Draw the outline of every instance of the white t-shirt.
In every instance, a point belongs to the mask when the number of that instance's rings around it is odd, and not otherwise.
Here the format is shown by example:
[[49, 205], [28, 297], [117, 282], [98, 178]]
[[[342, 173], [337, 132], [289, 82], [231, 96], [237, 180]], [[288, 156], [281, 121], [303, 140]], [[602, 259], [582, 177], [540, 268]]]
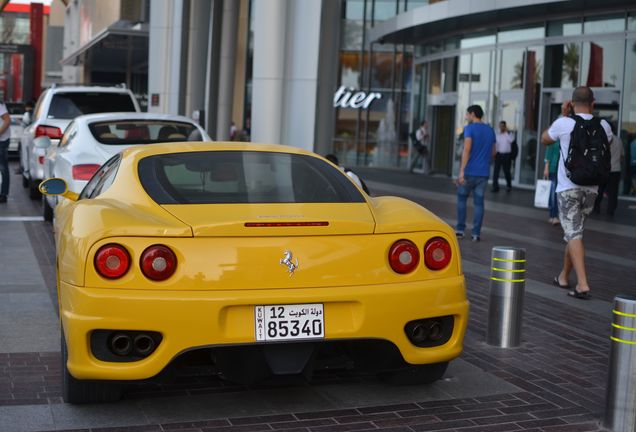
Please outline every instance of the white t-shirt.
[[416, 139], [424, 145], [427, 145], [429, 136], [427, 128], [421, 127], [416, 131]]
[[[570, 138], [571, 133], [576, 123], [571, 117], [560, 117], [553, 123], [548, 130], [548, 134], [552, 140], [560, 140], [560, 156], [558, 166], [558, 179], [556, 192], [561, 192], [566, 190], [578, 188], [586, 189], [596, 193], [598, 190], [598, 186], [583, 186], [574, 184], [567, 176], [567, 172], [564, 163], [564, 157], [566, 157], [569, 150]], [[605, 120], [601, 120], [601, 124], [607, 135], [609, 143], [613, 136], [610, 126]], [[581, 113], [579, 116], [586, 120], [592, 119], [594, 115]]]
[[[0, 141], [2, 141], [9, 140], [11, 136], [10, 126], [1, 134], [0, 135]], [[1, 102], [0, 103], [0, 116], [5, 115], [3, 114], [8, 114], [8, 111], [5, 104]]]
[[510, 132], [506, 132], [502, 133], [498, 132], [496, 134], [496, 149], [497, 153], [508, 154], [506, 153], [511, 153], [511, 145], [514, 139], [514, 137]]

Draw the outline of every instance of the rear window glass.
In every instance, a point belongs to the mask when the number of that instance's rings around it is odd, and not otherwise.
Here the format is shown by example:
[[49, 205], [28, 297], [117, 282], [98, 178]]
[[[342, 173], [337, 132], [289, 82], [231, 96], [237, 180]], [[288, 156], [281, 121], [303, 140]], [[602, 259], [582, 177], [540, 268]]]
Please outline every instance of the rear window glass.
[[89, 125], [89, 129], [96, 140], [103, 144], [119, 145], [134, 144], [144, 144], [164, 142], [173, 142], [186, 141], [193, 136], [197, 136], [196, 140], [200, 140], [199, 135], [193, 132], [198, 131], [194, 124], [180, 122], [157, 120], [127, 120], [125, 121], [106, 121], [93, 123]]
[[144, 188], [150, 197], [159, 204], [209, 204], [232, 203], [340, 203], [365, 202], [364, 198], [357, 188], [340, 171], [324, 161], [311, 156], [282, 153], [249, 151], [211, 151], [168, 154], [146, 157], [139, 162], [139, 177]]
[[132, 112], [136, 111], [133, 101], [130, 95], [126, 93], [117, 93], [91, 92], [89, 93], [58, 93], [53, 95], [47, 118], [64, 119], [72, 119], [80, 115], [87, 114], [107, 112]]

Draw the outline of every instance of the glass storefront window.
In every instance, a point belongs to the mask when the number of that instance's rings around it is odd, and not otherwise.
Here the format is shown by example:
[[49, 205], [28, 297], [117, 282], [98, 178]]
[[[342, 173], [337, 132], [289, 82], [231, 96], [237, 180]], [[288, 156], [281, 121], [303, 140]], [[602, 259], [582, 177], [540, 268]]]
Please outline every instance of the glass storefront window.
[[[636, 195], [636, 74], [626, 74], [623, 91], [622, 120], [620, 135], [624, 147], [625, 157], [625, 161], [619, 191], [625, 195]], [[636, 69], [636, 39], [627, 40], [625, 55], [625, 69], [629, 71]]]
[[500, 90], [518, 89], [522, 87], [523, 73], [523, 65], [525, 48], [515, 48], [513, 49], [507, 49], [501, 50], [501, 69]]
[[579, 43], [571, 43], [547, 46], [546, 47], [545, 74], [544, 87], [567, 88], [573, 88], [578, 86], [580, 70], [579, 69], [581, 48]]
[[341, 51], [340, 56], [341, 73], [340, 76], [340, 85], [352, 88], [360, 88], [362, 85], [360, 73], [361, 61], [361, 52]]
[[458, 57], [451, 57], [443, 60], [443, 73], [442, 77], [443, 81], [443, 88], [444, 92], [455, 92], [457, 89], [457, 67]]
[[493, 34], [484, 34], [479, 36], [465, 37], [461, 39], [460, 46], [462, 48], [469, 48], [488, 45], [494, 45], [496, 42], [496, 36]]
[[520, 147], [519, 172], [519, 182], [523, 184], [533, 184], [537, 178], [536, 168], [537, 166], [537, 152], [541, 150], [539, 147], [538, 124], [538, 119], [540, 100], [541, 74], [543, 59], [543, 46], [538, 47], [530, 47], [526, 50], [524, 65], [523, 94], [523, 128], [521, 136], [517, 135], [517, 139]]
[[492, 55], [490, 51], [486, 52], [473, 54], [470, 80], [471, 82], [471, 92], [480, 91], [488, 91], [490, 88], [490, 73], [492, 70]]
[[535, 39], [542, 39], [545, 35], [545, 29], [542, 25], [541, 27], [535, 27], [512, 29], [503, 30], [499, 32], [498, 37], [498, 43], [514, 42], [519, 41], [529, 41]]
[[442, 64], [441, 60], [437, 60], [430, 63], [429, 77], [428, 92], [430, 94], [440, 94], [442, 90], [442, 72], [441, 68]]
[[375, 0], [373, 8], [374, 9], [373, 16], [374, 22], [377, 23], [393, 17], [397, 15], [397, 0]]
[[469, 105], [470, 83], [471, 59], [471, 54], [464, 54], [459, 57], [459, 74], [456, 111], [455, 118], [455, 136], [454, 148], [452, 156], [453, 163], [452, 172], [455, 177], [458, 173], [463, 149], [463, 130], [466, 123], [465, 118], [466, 110]]
[[393, 71], [395, 57], [393, 51], [389, 52], [372, 52], [371, 77], [371, 89], [389, 89], [393, 87], [394, 69]]
[[634, 13], [630, 13], [630, 14], [627, 21], [627, 27], [628, 31], [636, 31], [636, 14]]
[[582, 34], [583, 30], [582, 24], [580, 20], [566, 20], [560, 21], [549, 22], [547, 28], [547, 37], [558, 36], [577, 36]]
[[348, 21], [356, 20], [357, 21], [362, 21], [364, 18], [364, 6], [365, 0], [348, 0], [345, 2], [344, 13], [344, 18]]
[[430, 3], [426, 0], [404, 0], [406, 1], [406, 5], [405, 10], [409, 10], [424, 6]]
[[624, 49], [625, 42], [623, 41], [609, 41], [587, 42], [583, 44], [581, 75], [581, 85], [585, 85], [591, 87], [618, 87], [622, 81], [622, 77]]
[[13, 14], [2, 14], [2, 18], [0, 18], [0, 32], [1, 38], [0, 43], [9, 44], [30, 44], [30, 22], [27, 15], [23, 16], [11, 13]]
[[609, 18], [605, 17], [598, 19], [595, 18], [591, 19], [587, 19], [584, 23], [584, 34], [601, 34], [617, 32], [621, 32], [625, 30], [625, 17], [619, 17]]

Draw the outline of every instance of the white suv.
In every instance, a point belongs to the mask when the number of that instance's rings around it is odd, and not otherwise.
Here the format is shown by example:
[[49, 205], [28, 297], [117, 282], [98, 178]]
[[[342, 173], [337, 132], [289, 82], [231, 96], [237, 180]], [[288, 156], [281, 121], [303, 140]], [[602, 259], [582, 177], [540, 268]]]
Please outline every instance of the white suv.
[[23, 186], [29, 189], [29, 195], [33, 200], [39, 197], [38, 186], [44, 176], [45, 149], [35, 147], [32, 142], [36, 137], [47, 136], [51, 139], [52, 145], [57, 145], [64, 131], [70, 122], [78, 115], [107, 112], [140, 112], [139, 105], [130, 89], [119, 87], [76, 86], [54, 86], [45, 90], [40, 97], [35, 107], [31, 123], [25, 128], [21, 138], [20, 153], [20, 164], [22, 168]]

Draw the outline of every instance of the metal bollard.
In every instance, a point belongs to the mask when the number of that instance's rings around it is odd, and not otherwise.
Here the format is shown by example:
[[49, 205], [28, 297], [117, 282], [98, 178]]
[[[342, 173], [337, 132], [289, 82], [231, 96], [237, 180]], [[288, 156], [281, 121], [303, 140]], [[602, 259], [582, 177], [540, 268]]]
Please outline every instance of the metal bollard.
[[605, 415], [603, 425], [606, 428], [614, 432], [636, 432], [636, 296], [628, 295], [617, 295], [614, 301], [610, 356]]
[[493, 247], [492, 252], [491, 277], [488, 319], [487, 344], [505, 348], [520, 346], [521, 336], [523, 305], [525, 286], [525, 249], [508, 247]]

